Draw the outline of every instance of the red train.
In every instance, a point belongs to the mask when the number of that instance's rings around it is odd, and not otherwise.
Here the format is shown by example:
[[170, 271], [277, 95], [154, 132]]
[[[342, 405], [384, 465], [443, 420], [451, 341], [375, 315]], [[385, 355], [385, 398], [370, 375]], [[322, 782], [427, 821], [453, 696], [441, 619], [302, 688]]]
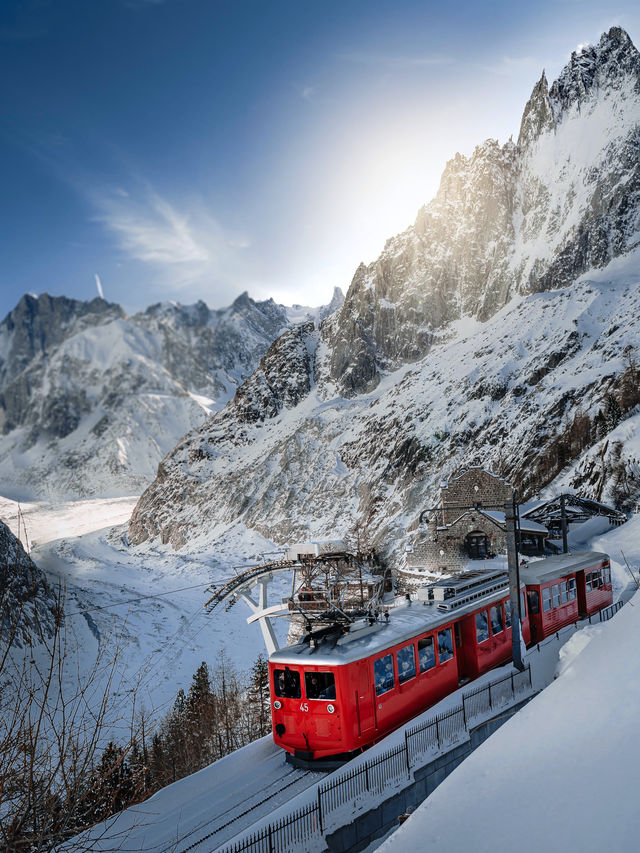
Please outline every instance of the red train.
[[[274, 742], [301, 761], [349, 755], [364, 749], [477, 676], [511, 659], [511, 617], [507, 574], [501, 571], [475, 570], [440, 581], [418, 591], [419, 600], [392, 609], [386, 618], [371, 622], [365, 618], [347, 626], [332, 626], [310, 634], [299, 643], [271, 654], [269, 665]], [[594, 551], [552, 557], [521, 568], [520, 603], [524, 643], [536, 643], [556, 630], [613, 603], [609, 556]]]

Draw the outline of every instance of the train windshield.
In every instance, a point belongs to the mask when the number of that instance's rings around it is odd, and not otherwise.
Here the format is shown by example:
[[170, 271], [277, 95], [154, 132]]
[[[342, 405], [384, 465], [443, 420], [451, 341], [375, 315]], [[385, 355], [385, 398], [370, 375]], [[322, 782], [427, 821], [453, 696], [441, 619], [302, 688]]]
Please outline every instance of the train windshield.
[[287, 669], [274, 669], [274, 684], [275, 696], [283, 698], [301, 698], [301, 693], [300, 676], [298, 672]]
[[332, 700], [336, 698], [335, 678], [333, 672], [305, 672], [305, 687], [307, 699], [312, 700], [320, 699], [321, 700]]

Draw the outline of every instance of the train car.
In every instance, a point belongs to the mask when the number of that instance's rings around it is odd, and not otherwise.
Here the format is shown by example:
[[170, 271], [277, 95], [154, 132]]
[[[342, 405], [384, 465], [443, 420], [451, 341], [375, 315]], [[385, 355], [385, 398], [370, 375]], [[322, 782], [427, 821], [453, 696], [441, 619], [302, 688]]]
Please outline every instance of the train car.
[[562, 554], [538, 561], [520, 569], [520, 576], [526, 586], [532, 644], [538, 642], [566, 625], [588, 616], [613, 602], [610, 565], [609, 557], [605, 554], [594, 552], [578, 552], [571, 554]]
[[[269, 661], [274, 742], [302, 761], [309, 761], [329, 756], [348, 755], [363, 749], [457, 689], [460, 685], [511, 658], [511, 619], [508, 584], [505, 572], [474, 571], [429, 586], [424, 600], [393, 608], [385, 619], [357, 621], [347, 628], [335, 626], [310, 634], [299, 643], [271, 654]], [[528, 642], [528, 622], [523, 584], [520, 605], [525, 608], [523, 631]]]

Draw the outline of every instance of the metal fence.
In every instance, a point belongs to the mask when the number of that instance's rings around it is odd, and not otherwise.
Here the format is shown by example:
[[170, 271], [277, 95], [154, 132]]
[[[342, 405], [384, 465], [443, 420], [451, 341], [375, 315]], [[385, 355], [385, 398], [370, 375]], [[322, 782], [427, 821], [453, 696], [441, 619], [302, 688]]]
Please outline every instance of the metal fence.
[[405, 730], [404, 742], [318, 786], [316, 801], [231, 845], [221, 848], [224, 853], [283, 853], [321, 837], [328, 817], [346, 803], [355, 805], [361, 800], [363, 811], [372, 794], [381, 794], [400, 785], [411, 778], [413, 768], [422, 766], [425, 755], [431, 752], [435, 755], [444, 747], [453, 745], [467, 734], [474, 719], [508, 704], [532, 685], [530, 665], [522, 672], [512, 673], [463, 695], [462, 704]]
[[[522, 671], [513, 671], [503, 677], [463, 694], [460, 705], [405, 730], [404, 742], [386, 751], [377, 757], [344, 772], [318, 786], [316, 800], [233, 844], [220, 848], [221, 853], [288, 853], [295, 848], [308, 849], [312, 840], [320, 840], [327, 825], [327, 818], [347, 803], [351, 804], [355, 815], [360, 800], [362, 812], [371, 805], [371, 796], [395, 788], [411, 778], [412, 770], [424, 765], [430, 752], [435, 756], [444, 747], [450, 747], [461, 741], [479, 719], [514, 703], [515, 699], [532, 690], [532, 677], [530, 664]], [[624, 601], [619, 601], [588, 618], [591, 624], [592, 620], [607, 621], [623, 606]]]

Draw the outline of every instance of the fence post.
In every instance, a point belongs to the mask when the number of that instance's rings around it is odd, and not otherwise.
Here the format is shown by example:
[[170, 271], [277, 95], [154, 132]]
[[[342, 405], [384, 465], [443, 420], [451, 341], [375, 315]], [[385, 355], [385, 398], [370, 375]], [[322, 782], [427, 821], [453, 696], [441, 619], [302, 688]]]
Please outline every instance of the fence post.
[[405, 747], [406, 765], [408, 776], [409, 779], [411, 776], [410, 764], [408, 746], [408, 742], [406, 732], [405, 733]]
[[437, 715], [435, 719], [436, 727], [436, 734], [438, 746], [439, 749], [440, 747], [440, 743], [439, 724]]
[[273, 853], [272, 834], [272, 826], [273, 825], [269, 824], [268, 831], [268, 843], [269, 853]]
[[515, 695], [514, 680], [513, 672], [512, 671], [510, 675], [511, 681], [511, 685], [512, 695], [512, 699]]
[[369, 784], [369, 766], [368, 762], [365, 762], [364, 766], [365, 774], [365, 782], [367, 791], [371, 790], [370, 789]]
[[318, 802], [318, 811], [319, 819], [320, 833], [323, 834], [323, 825], [322, 812], [321, 793], [321, 789], [322, 788], [318, 787], [318, 792], [317, 796]]
[[532, 680], [531, 667], [530, 663], [528, 667], [529, 673], [529, 683], [530, 689], [532, 686]]
[[465, 706], [465, 697], [463, 693], [462, 699], [462, 703], [463, 719], [465, 730], [467, 729], [466, 707]]
[[492, 698], [491, 687], [491, 683], [488, 684], [488, 688], [489, 706], [491, 710], [492, 708]]

